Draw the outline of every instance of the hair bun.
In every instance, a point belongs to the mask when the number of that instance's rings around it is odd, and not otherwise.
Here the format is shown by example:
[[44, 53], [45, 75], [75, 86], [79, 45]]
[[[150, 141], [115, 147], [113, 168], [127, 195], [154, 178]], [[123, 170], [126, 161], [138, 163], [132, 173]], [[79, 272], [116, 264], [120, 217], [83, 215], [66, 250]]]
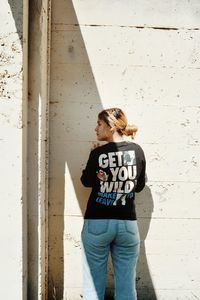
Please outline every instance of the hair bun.
[[122, 132], [127, 136], [131, 136], [133, 139], [135, 137], [137, 130], [138, 132], [138, 127], [134, 125], [127, 125], [124, 131]]
[[102, 111], [98, 114], [98, 117], [99, 119], [104, 121], [107, 125], [111, 127], [115, 127], [118, 133], [121, 135], [132, 136], [130, 137], [134, 138], [136, 133], [138, 129], [137, 126], [133, 125], [128, 125], [127, 123], [127, 119], [124, 113], [121, 109], [117, 108], [110, 108]]

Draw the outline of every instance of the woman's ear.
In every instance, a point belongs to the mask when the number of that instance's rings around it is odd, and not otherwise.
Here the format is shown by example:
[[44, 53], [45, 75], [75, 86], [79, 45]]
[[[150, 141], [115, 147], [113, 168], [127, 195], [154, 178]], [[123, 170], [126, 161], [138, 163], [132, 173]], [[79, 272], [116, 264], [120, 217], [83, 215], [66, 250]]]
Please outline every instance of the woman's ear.
[[115, 131], [115, 127], [114, 126], [110, 128], [111, 133], [113, 134]]

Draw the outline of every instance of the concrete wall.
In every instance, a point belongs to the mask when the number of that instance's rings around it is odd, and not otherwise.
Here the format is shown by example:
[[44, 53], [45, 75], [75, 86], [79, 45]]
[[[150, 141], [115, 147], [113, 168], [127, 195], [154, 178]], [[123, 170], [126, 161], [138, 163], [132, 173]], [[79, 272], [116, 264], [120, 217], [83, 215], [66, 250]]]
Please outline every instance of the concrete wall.
[[[200, 171], [199, 166], [200, 152], [199, 125], [200, 109], [199, 105], [200, 87], [200, 33], [199, 29], [200, 6], [198, 1], [91, 1], [65, 0], [58, 2], [52, 1], [52, 39], [50, 113], [49, 233], [49, 298], [56, 293], [60, 300], [64, 289], [64, 299], [81, 299], [81, 276], [80, 235], [82, 224], [82, 218], [89, 191], [81, 186], [79, 179], [81, 171], [85, 164], [92, 144], [95, 140], [94, 130], [97, 112], [105, 107], [118, 106], [125, 110], [130, 121], [138, 124], [139, 130], [136, 140], [144, 148], [147, 159], [148, 184], [146, 188], [137, 198], [137, 211], [142, 241], [141, 246], [141, 254], [138, 265], [137, 280], [139, 299], [196, 299], [200, 297], [199, 281], [200, 275], [200, 266], [199, 253], [200, 249], [199, 188]], [[108, 288], [113, 288], [112, 271], [109, 265]]]
[[[1, 227], [0, 278], [2, 299], [81, 299], [82, 283], [80, 234], [89, 190], [81, 186], [79, 178], [87, 160], [90, 149], [95, 140], [96, 115], [104, 107], [119, 106], [125, 111], [130, 121], [138, 125], [139, 131], [136, 140], [146, 151], [148, 183], [144, 191], [137, 197], [137, 212], [142, 242], [137, 274], [138, 299], [189, 300], [200, 298], [200, 233], [199, 207], [200, 149], [199, 131], [200, 123], [200, 59], [199, 55], [200, 41], [200, 1], [144, 1], [93, 1], [70, 0], [52, 1], [52, 32], [49, 27], [51, 1], [46, 0], [30, 1], [29, 26], [29, 103], [27, 108], [27, 32], [28, 10], [27, 1], [3, 1], [0, 14], [1, 61], [0, 66], [0, 110], [1, 204]], [[113, 277], [111, 265], [109, 265], [107, 294], [113, 294]], [[50, 33], [52, 37], [51, 57], [49, 61], [49, 52]], [[28, 254], [25, 248], [28, 234]], [[26, 223], [28, 211], [28, 233]], [[26, 291], [28, 278], [28, 296]], [[49, 64], [51, 72], [49, 81]], [[48, 93], [50, 83], [50, 100]]]
[[0, 218], [1, 222], [0, 229], [1, 244], [0, 251], [0, 273], [1, 299], [26, 299], [27, 293], [26, 289], [27, 283], [27, 244], [26, 239], [27, 235], [26, 216], [27, 215], [26, 206], [27, 199], [26, 194], [26, 160], [27, 156], [26, 152], [27, 112], [27, 53], [28, 5], [27, 1], [12, 1], [1, 1], [0, 20], [0, 149], [1, 169], [0, 192]]

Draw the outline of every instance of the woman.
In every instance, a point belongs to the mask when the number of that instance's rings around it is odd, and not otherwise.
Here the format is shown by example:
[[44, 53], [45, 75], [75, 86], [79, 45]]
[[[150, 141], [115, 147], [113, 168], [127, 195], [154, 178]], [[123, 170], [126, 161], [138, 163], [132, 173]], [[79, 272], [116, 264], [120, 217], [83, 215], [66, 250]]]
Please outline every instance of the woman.
[[107, 143], [91, 151], [86, 167], [82, 174], [81, 179], [84, 186], [92, 188], [84, 218], [84, 224], [82, 232], [83, 256], [83, 300], [104, 300], [108, 257], [110, 252], [111, 254], [115, 279], [115, 300], [133, 300], [137, 299], [135, 284], [136, 265], [139, 252], [139, 248], [140, 242], [134, 202], [135, 192], [139, 192], [145, 187], [145, 158], [144, 153], [140, 146], [133, 142], [125, 140], [125, 136], [129, 136], [134, 137], [137, 130], [136, 126], [128, 126], [126, 117], [121, 109], [117, 108], [103, 110], [98, 116], [97, 125], [95, 129], [98, 141], [106, 141]]

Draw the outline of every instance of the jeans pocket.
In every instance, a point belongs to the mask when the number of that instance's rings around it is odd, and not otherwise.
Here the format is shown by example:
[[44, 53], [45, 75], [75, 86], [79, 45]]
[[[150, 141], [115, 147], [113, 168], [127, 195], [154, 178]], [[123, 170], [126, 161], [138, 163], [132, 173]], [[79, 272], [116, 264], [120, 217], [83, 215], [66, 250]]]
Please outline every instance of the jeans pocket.
[[105, 233], [109, 230], [108, 229], [109, 220], [105, 220], [103, 219], [101, 220], [87, 220], [88, 226], [88, 233], [95, 235], [100, 235]]
[[125, 220], [125, 224], [126, 230], [127, 232], [133, 234], [133, 235], [137, 235], [138, 233], [138, 228], [137, 221], [131, 221], [127, 220], [126, 222]]

